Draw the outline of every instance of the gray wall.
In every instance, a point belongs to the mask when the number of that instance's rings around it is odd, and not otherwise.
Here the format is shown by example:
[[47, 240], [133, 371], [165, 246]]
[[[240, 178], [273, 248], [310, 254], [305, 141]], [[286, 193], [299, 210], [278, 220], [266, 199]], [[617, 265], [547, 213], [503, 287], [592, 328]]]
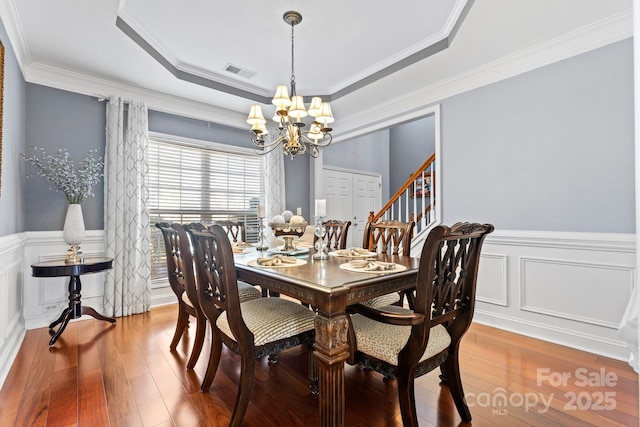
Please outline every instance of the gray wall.
[[435, 116], [431, 115], [413, 121], [396, 126], [390, 129], [389, 175], [390, 185], [390, 191], [392, 195], [404, 184], [411, 174], [417, 170], [435, 151]]
[[0, 39], [5, 49], [4, 64], [4, 93], [3, 116], [1, 161], [2, 165], [0, 192], [0, 236], [13, 234], [24, 230], [22, 194], [22, 187], [24, 179], [24, 174], [21, 162], [19, 158], [19, 153], [24, 151], [25, 143], [25, 98], [26, 84], [18, 64], [15, 54], [4, 27], [0, 22]]
[[[590, 232], [635, 233], [632, 40], [629, 39], [505, 80], [441, 101], [442, 161], [442, 195], [443, 223], [450, 224], [463, 220], [493, 223], [497, 229]], [[377, 170], [363, 162], [371, 152], [355, 152], [364, 145], [360, 137], [335, 146], [340, 150], [326, 149], [325, 164], [355, 169]], [[383, 172], [383, 181], [389, 177], [396, 187], [406, 179], [406, 169], [397, 166], [404, 161], [393, 161], [390, 175]], [[421, 149], [422, 141], [415, 140], [401, 150]], [[395, 137], [389, 159], [397, 154]]]
[[445, 100], [442, 104], [442, 123], [443, 221], [449, 223], [464, 220], [491, 222], [499, 229], [635, 233], [632, 40], [626, 40]]
[[389, 175], [390, 176], [389, 162], [390, 138], [389, 129], [379, 131], [342, 142], [333, 144], [323, 150], [323, 165], [362, 171], [378, 173], [382, 175], [382, 203], [389, 199], [390, 195]]
[[148, 115], [149, 125], [149, 130], [151, 131], [190, 138], [247, 148], [253, 148], [248, 127], [246, 131], [220, 125], [200, 120], [183, 117], [161, 112], [150, 110]]
[[[83, 159], [89, 150], [95, 149], [104, 157], [105, 139], [105, 102], [99, 102], [96, 98], [29, 83], [26, 88], [26, 154], [34, 154], [32, 146], [43, 148], [50, 153], [54, 153], [59, 148], [66, 148], [78, 164]], [[31, 231], [62, 230], [68, 204], [63, 194], [53, 190], [47, 180], [37, 175], [26, 180], [24, 188], [24, 229]], [[86, 230], [103, 230], [103, 185], [102, 181], [93, 188], [95, 197], [88, 197], [82, 203], [83, 214]], [[32, 167], [25, 164], [26, 174], [34, 173]]]

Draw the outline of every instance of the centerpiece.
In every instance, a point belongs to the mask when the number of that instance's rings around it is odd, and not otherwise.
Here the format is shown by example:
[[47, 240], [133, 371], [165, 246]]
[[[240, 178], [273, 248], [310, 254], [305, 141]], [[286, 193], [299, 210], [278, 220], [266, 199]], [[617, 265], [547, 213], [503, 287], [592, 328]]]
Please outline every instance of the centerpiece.
[[295, 251], [296, 249], [293, 243], [294, 238], [303, 236], [306, 229], [307, 223], [303, 217], [299, 215], [293, 215], [290, 211], [286, 211], [281, 215], [274, 216], [269, 224], [269, 226], [275, 236], [284, 239], [284, 244], [283, 251]]
[[85, 235], [84, 222], [80, 203], [86, 198], [94, 195], [92, 188], [98, 183], [103, 175], [104, 164], [102, 158], [95, 155], [97, 150], [90, 150], [77, 169], [72, 157], [66, 149], [58, 149], [55, 154], [50, 154], [41, 148], [33, 147], [37, 153], [30, 157], [21, 152], [21, 157], [35, 169], [35, 173], [26, 177], [29, 178], [38, 175], [47, 179], [55, 190], [63, 194], [69, 203], [63, 228], [63, 238], [69, 246], [67, 262], [77, 262], [82, 251], [79, 245], [83, 240]]

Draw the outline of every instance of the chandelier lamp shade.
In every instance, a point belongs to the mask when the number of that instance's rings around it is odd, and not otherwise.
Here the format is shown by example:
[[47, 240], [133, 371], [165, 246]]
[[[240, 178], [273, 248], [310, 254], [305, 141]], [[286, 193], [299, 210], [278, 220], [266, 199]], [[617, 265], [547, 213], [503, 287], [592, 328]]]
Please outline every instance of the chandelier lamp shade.
[[[272, 120], [277, 123], [277, 128], [270, 132], [267, 128], [261, 106], [257, 104], [252, 105], [246, 122], [251, 126], [251, 139], [258, 154], [266, 154], [281, 146], [284, 154], [289, 155], [293, 158], [297, 155], [307, 153], [314, 158], [319, 156], [319, 148], [328, 146], [332, 141], [330, 123], [334, 122], [330, 104], [322, 101], [321, 97], [312, 97], [308, 110], [305, 106], [303, 97], [296, 94], [296, 86], [294, 68], [294, 27], [301, 22], [302, 16], [298, 11], [286, 11], [283, 16], [284, 21], [291, 26], [291, 67], [290, 94], [286, 85], [278, 86], [272, 102], [276, 109]], [[302, 120], [309, 116], [313, 117], [309, 126], [306, 130], [307, 124]]]

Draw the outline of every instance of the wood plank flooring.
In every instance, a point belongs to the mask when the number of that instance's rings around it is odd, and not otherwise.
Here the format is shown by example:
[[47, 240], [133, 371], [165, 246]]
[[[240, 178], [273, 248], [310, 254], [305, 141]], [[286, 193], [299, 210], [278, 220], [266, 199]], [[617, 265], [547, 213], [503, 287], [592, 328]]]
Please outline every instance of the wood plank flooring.
[[[115, 326], [92, 319], [71, 322], [52, 350], [48, 348], [49, 335], [46, 328], [28, 331], [15, 362], [0, 393], [0, 426], [159, 426], [226, 426], [234, 403], [239, 375], [239, 358], [225, 349], [218, 373], [208, 394], [198, 391], [208, 355], [209, 339], [194, 371], [188, 372], [185, 367], [195, 328], [194, 323], [173, 354], [169, 349], [177, 313], [177, 306], [153, 308], [149, 313], [118, 319]], [[625, 363], [480, 325], [474, 324], [461, 343], [462, 378], [473, 418], [472, 426], [599, 426], [638, 426], [638, 375]], [[254, 389], [243, 425], [261, 427], [311, 426], [319, 423], [317, 397], [310, 393], [306, 376], [306, 349], [299, 347], [280, 354], [277, 365], [258, 360]], [[346, 426], [381, 427], [401, 426], [395, 381], [385, 380], [375, 372], [346, 366]], [[416, 402], [421, 426], [464, 426], [453, 404], [447, 387], [440, 385], [437, 371], [416, 380]]]

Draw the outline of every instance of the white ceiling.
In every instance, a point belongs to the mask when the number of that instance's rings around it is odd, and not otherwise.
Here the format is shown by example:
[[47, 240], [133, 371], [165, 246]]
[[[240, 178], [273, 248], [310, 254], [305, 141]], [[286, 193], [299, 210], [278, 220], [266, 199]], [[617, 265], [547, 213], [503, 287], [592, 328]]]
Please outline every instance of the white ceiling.
[[[295, 69], [298, 94], [332, 96], [336, 121], [350, 117], [352, 127], [362, 106], [381, 105], [411, 97], [417, 86], [431, 90], [434, 99], [444, 94], [437, 91], [456, 81], [456, 92], [530, 69], [630, 36], [632, 0], [419, 0], [325, 0], [317, 2], [286, 0], [237, 0], [229, 2], [206, 0], [61, 0], [0, 0], [0, 13], [27, 81], [93, 95], [125, 94], [163, 101], [186, 111], [209, 110], [211, 117], [237, 126], [255, 97], [270, 98], [276, 85], [290, 82], [291, 29], [282, 19], [283, 12], [297, 9], [304, 18], [295, 29]], [[228, 63], [257, 73], [253, 78], [239, 77], [223, 70]], [[424, 59], [413, 61], [410, 56], [426, 54]], [[519, 65], [504, 72], [506, 62]], [[430, 93], [422, 93], [423, 102], [428, 102]], [[385, 67], [398, 67], [392, 74]], [[193, 83], [194, 76], [200, 78], [199, 84]]]

